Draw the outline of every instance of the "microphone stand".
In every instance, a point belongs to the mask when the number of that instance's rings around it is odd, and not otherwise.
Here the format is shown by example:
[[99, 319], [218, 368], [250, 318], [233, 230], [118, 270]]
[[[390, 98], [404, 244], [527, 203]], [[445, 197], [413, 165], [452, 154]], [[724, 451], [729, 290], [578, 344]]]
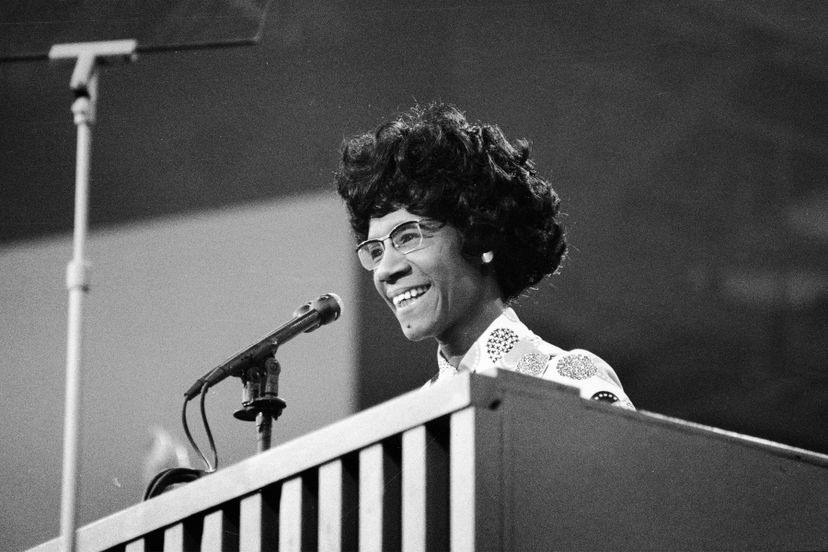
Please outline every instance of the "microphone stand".
[[282, 367], [273, 355], [264, 361], [263, 365], [253, 366], [247, 369], [241, 377], [243, 385], [243, 395], [242, 408], [234, 412], [234, 417], [243, 421], [255, 421], [257, 432], [257, 453], [267, 451], [271, 446], [272, 424], [281, 414], [286, 405], [285, 401], [278, 396], [278, 380]]
[[88, 196], [91, 152], [91, 128], [95, 121], [98, 83], [98, 62], [107, 59], [134, 60], [137, 44], [135, 40], [114, 41], [62, 44], [52, 46], [49, 55], [50, 59], [77, 59], [70, 83], [70, 87], [76, 98], [71, 107], [77, 129], [76, 186], [73, 242], [73, 259], [67, 264], [66, 281], [69, 296], [68, 308], [65, 405], [61, 503], [61, 532], [64, 552], [74, 552], [76, 546], [75, 537], [77, 523], [78, 465], [80, 432], [81, 370], [83, 332], [83, 306], [85, 295], [89, 290], [89, 266], [85, 258], [88, 224]]

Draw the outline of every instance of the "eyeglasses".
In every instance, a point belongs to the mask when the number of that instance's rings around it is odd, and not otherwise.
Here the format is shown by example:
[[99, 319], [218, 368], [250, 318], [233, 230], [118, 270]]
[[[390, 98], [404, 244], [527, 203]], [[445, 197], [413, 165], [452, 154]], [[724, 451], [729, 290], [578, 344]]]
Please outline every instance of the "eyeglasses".
[[425, 247], [423, 230], [420, 219], [400, 223], [396, 226], [385, 236], [366, 240], [360, 243], [356, 248], [357, 255], [363, 267], [367, 270], [372, 271], [378, 266], [382, 259], [385, 251], [385, 241], [390, 238], [392, 246], [399, 252], [404, 255]]

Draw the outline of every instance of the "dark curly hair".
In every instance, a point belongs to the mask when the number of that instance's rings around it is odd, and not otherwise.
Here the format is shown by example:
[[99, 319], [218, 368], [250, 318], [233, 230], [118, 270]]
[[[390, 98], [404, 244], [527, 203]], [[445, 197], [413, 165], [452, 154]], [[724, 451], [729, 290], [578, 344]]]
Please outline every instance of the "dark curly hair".
[[369, 132], [343, 141], [341, 162], [335, 177], [337, 191], [346, 203], [352, 227], [358, 241], [366, 239], [370, 221], [403, 207], [414, 214], [450, 224], [463, 235], [463, 253], [470, 259], [486, 251], [494, 251], [493, 267], [504, 300], [511, 301], [543, 278], [557, 270], [566, 252], [564, 232], [559, 220], [560, 199], [549, 183], [537, 175], [527, 140], [517, 140], [511, 145], [497, 125], [468, 123], [463, 113], [452, 105], [432, 104], [424, 107], [418, 106]]

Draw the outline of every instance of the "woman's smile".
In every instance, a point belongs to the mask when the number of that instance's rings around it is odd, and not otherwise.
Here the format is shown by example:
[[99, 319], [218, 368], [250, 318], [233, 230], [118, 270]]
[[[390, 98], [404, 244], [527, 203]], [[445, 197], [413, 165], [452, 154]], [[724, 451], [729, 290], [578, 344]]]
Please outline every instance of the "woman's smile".
[[410, 288], [400, 293], [395, 294], [390, 298], [395, 308], [395, 312], [406, 310], [418, 302], [428, 291], [431, 287], [430, 285], [424, 285]]

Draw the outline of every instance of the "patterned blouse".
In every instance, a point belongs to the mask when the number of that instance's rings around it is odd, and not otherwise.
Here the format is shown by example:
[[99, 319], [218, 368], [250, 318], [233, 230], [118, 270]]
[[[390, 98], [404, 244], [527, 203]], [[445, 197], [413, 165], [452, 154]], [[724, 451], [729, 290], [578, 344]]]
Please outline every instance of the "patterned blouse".
[[607, 402], [623, 408], [634, 409], [613, 369], [597, 355], [582, 349], [567, 351], [545, 342], [520, 321], [512, 308], [507, 308], [480, 336], [461, 360], [459, 367], [455, 369], [445, 358], [438, 348], [437, 352], [439, 371], [427, 385], [433, 384], [462, 372], [486, 371], [495, 368], [509, 370], [542, 378], [577, 388], [582, 398]]

